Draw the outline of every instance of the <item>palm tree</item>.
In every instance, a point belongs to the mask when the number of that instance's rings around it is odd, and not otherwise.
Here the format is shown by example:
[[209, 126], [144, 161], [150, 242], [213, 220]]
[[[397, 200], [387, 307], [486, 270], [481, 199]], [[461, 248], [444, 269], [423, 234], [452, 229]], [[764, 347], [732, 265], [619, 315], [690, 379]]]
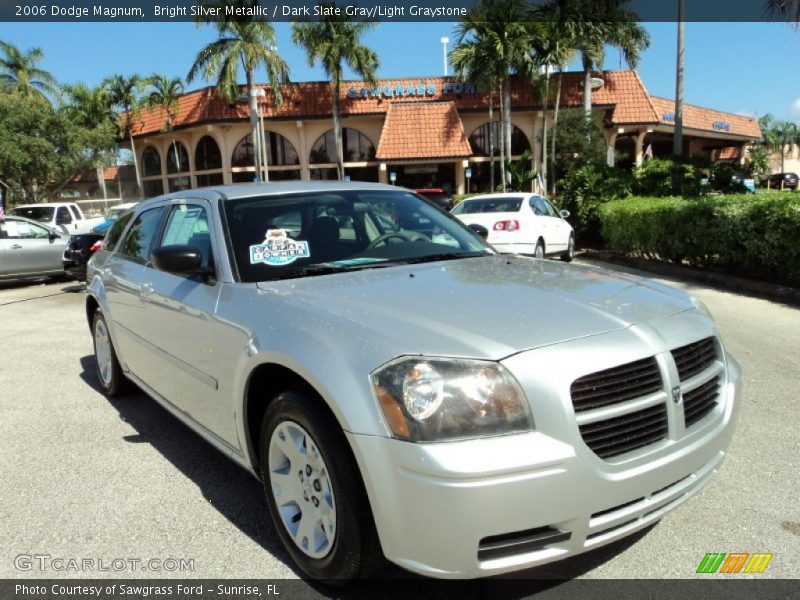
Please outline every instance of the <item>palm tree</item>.
[[[264, 66], [272, 90], [274, 101], [279, 106], [282, 102], [280, 84], [288, 82], [289, 70], [287, 63], [277, 53], [277, 44], [274, 30], [268, 22], [259, 20], [255, 17], [236, 16], [210, 21], [217, 29], [219, 38], [199, 51], [186, 79], [189, 84], [199, 75], [207, 80], [216, 79], [216, 86], [221, 95], [232, 102], [239, 98], [240, 90], [237, 80], [239, 66], [244, 69], [250, 114], [251, 131], [255, 152], [256, 177], [262, 178], [261, 146], [258, 134], [258, 108], [254, 79], [256, 70]], [[258, 4], [258, 0], [216, 0], [205, 5], [222, 8], [221, 14], [226, 15], [225, 7], [247, 8]]]
[[46, 98], [48, 94], [54, 97], [58, 95], [56, 79], [48, 72], [41, 69], [36, 65], [45, 57], [43, 51], [39, 48], [31, 48], [24, 52], [10, 43], [0, 41], [0, 50], [3, 54], [0, 58], [0, 91], [7, 92], [15, 92], [25, 96], [38, 95]]
[[[179, 77], [169, 78], [162, 74], [153, 74], [145, 80], [145, 84], [151, 89], [145, 97], [145, 105], [149, 108], [161, 107], [166, 114], [166, 123], [164, 129], [165, 133], [172, 134], [175, 120], [179, 110], [179, 99], [184, 90], [183, 82]], [[180, 161], [180, 155], [178, 151], [176, 138], [172, 135], [173, 150], [175, 157], [178, 173], [183, 171]]]
[[680, 157], [683, 153], [683, 115], [684, 93], [684, 62], [685, 40], [685, 7], [684, 0], [678, 0], [677, 46], [676, 67], [676, 83], [675, 106], [675, 126], [673, 142], [673, 154]]
[[478, 0], [476, 4], [469, 9], [456, 30], [457, 39], [456, 48], [465, 44], [477, 44], [491, 52], [494, 67], [492, 71], [498, 75], [498, 84], [500, 91], [502, 123], [502, 134], [503, 190], [506, 184], [506, 162], [511, 156], [511, 110], [510, 73], [526, 63], [529, 35], [526, 23], [528, 12], [526, 0]]
[[133, 136], [133, 130], [136, 116], [140, 116], [142, 105], [141, 94], [143, 83], [140, 77], [134, 74], [129, 77], [114, 75], [104, 80], [102, 85], [107, 89], [112, 106], [119, 110], [115, 117], [115, 122], [119, 129], [119, 137], [128, 136], [132, 153], [138, 194], [143, 200], [141, 178]]
[[110, 162], [113, 140], [113, 115], [111, 99], [105, 86], [89, 87], [82, 83], [70, 85], [64, 85], [63, 89], [67, 102], [62, 108], [63, 112], [75, 124], [84, 129], [86, 146], [89, 156], [89, 160], [95, 168], [98, 180], [104, 199], [107, 198], [107, 193], [104, 174], [104, 169]]
[[474, 40], [457, 44], [450, 53], [449, 61], [453, 66], [455, 76], [462, 81], [474, 82], [481, 89], [486, 90], [488, 97], [488, 128], [490, 183], [490, 191], [495, 191], [495, 163], [494, 128], [493, 104], [494, 94], [499, 84], [500, 76], [496, 71], [496, 65], [491, 47], [483, 40]]
[[772, 148], [780, 153], [781, 165], [781, 172], [785, 172], [785, 155], [787, 145], [790, 149], [795, 144], [800, 143], [800, 129], [796, 123], [785, 121], [775, 123], [772, 127], [770, 137], [772, 141]]
[[344, 170], [341, 112], [341, 83], [345, 64], [360, 77], [369, 83], [375, 82], [379, 61], [376, 53], [370, 48], [362, 43], [361, 36], [367, 31], [375, 27], [374, 23], [349, 21], [345, 16], [329, 16], [315, 22], [293, 23], [292, 28], [292, 41], [303, 48], [307, 54], [308, 64], [312, 67], [319, 62], [330, 81], [338, 179], [343, 180], [345, 175]]
[[766, 0], [764, 6], [766, 15], [772, 18], [785, 20], [791, 22], [796, 29], [800, 23], [800, 0]]

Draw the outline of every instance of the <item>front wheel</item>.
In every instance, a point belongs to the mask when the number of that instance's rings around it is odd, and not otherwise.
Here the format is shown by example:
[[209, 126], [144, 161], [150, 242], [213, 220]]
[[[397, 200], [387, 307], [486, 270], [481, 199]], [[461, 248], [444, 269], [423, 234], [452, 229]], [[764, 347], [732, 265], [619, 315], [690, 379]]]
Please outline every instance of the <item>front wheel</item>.
[[341, 585], [350, 580], [372, 575], [382, 563], [382, 556], [369, 505], [350, 449], [339, 426], [305, 395], [294, 391], [287, 391], [278, 395], [268, 408], [263, 419], [259, 441], [259, 450], [263, 485], [270, 513], [280, 540], [299, 568], [309, 576]]
[[108, 397], [120, 396], [129, 391], [130, 381], [124, 376], [113, 345], [105, 318], [101, 310], [96, 310], [94, 314], [92, 331], [93, 335], [96, 375], [103, 392]]
[[567, 250], [560, 256], [561, 260], [566, 262], [570, 262], [573, 260], [575, 251], [575, 243], [574, 236], [570, 233]]

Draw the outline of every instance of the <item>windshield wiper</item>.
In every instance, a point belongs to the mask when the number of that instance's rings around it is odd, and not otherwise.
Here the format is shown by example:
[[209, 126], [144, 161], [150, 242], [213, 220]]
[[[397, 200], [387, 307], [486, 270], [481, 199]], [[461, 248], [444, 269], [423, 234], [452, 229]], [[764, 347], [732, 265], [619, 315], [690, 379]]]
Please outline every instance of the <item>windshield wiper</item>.
[[376, 262], [364, 264], [335, 266], [322, 264], [309, 266], [292, 271], [279, 274], [262, 281], [273, 281], [313, 276], [324, 275], [336, 273], [349, 272], [368, 269], [382, 268], [392, 266], [389, 262]]
[[417, 264], [431, 262], [450, 260], [456, 260], [466, 258], [470, 258], [482, 256], [490, 256], [486, 252], [480, 251], [476, 251], [474, 252], [459, 252], [461, 253], [453, 252], [440, 253], [392, 261], [393, 264]]

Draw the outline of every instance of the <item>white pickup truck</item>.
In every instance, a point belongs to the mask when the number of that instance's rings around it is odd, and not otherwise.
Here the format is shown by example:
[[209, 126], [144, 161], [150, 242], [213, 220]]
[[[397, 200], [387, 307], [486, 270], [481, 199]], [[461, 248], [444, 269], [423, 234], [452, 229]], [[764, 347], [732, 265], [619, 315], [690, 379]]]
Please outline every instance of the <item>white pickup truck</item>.
[[10, 214], [28, 218], [50, 226], [57, 230], [73, 235], [89, 233], [96, 226], [105, 221], [103, 217], [85, 218], [81, 208], [75, 203], [48, 203], [44, 204], [36, 204], [20, 205], [14, 208]]

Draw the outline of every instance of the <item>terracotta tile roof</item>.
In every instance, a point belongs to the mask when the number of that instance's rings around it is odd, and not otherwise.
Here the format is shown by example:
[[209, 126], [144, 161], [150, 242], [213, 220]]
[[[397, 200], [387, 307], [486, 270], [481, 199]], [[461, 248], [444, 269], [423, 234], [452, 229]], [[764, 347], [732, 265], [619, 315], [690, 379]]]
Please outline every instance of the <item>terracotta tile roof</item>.
[[382, 131], [376, 155], [379, 160], [427, 159], [470, 157], [472, 150], [464, 132], [462, 123], [454, 102], [444, 102], [407, 103], [395, 102], [390, 105]]
[[[117, 179], [118, 173], [122, 181], [132, 180], [136, 179], [133, 165], [124, 165], [119, 167], [115, 166], [108, 167], [104, 169], [104, 179], [107, 181], [113, 181]], [[72, 183], [91, 182], [97, 181], [97, 175], [95, 170], [87, 170], [76, 175], [70, 180]]]
[[[685, 128], [707, 131], [715, 133], [736, 135], [753, 139], [761, 139], [761, 132], [757, 120], [751, 117], [733, 114], [688, 104], [684, 104], [683, 124]], [[674, 125], [674, 113], [675, 107], [674, 100], [653, 96], [652, 101], [656, 110], [659, 123], [663, 124]], [[666, 119], [665, 116], [672, 116]]]
[[[454, 78], [432, 77], [418, 77], [381, 80], [374, 86], [361, 81], [344, 81], [341, 90], [342, 116], [387, 114], [392, 104], [428, 104], [432, 101], [452, 102], [460, 113], [482, 111], [488, 109], [488, 95], [467, 84], [459, 84]], [[603, 85], [592, 92], [592, 106], [608, 108], [610, 124], [619, 126], [637, 124], [650, 125], [665, 124], [661, 103], [666, 100], [651, 98], [636, 71], [608, 71], [594, 74], [603, 80]], [[265, 118], [282, 120], [330, 117], [332, 109], [332, 92], [328, 82], [307, 82], [283, 85], [281, 89], [284, 101], [280, 107], [274, 106], [270, 88], [266, 86], [267, 95], [261, 101], [261, 110]], [[174, 121], [176, 130], [202, 123], [248, 120], [248, 107], [245, 101], [230, 103], [216, 94], [214, 88], [210, 87], [181, 95]], [[698, 124], [710, 121], [707, 117], [713, 113], [713, 120], [732, 124], [731, 134], [753, 138], [760, 137], [756, 122], [745, 123], [749, 118], [687, 105], [687, 113], [699, 110]], [[580, 107], [583, 103], [583, 72], [567, 72], [562, 74], [561, 107]], [[511, 89], [513, 110], [539, 110], [542, 101], [529, 84], [513, 77]], [[133, 133], [139, 137], [165, 130], [166, 114], [161, 108], [142, 111], [142, 118]], [[700, 129], [718, 132], [709, 125]]]

